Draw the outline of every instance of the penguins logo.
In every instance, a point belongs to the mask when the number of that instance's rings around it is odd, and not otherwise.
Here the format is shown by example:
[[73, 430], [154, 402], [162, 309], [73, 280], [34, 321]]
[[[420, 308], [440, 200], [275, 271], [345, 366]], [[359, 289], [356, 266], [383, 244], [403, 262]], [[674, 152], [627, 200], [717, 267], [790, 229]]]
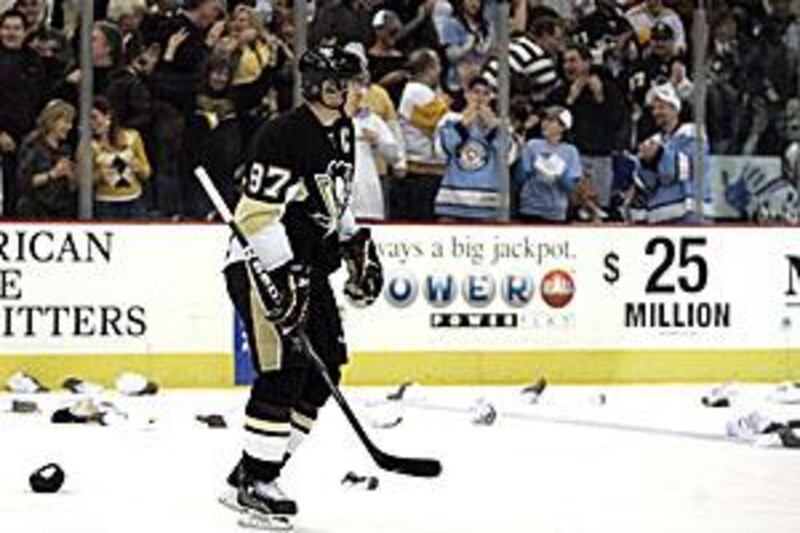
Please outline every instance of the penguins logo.
[[353, 164], [344, 161], [336, 160], [330, 162], [325, 173], [321, 173], [314, 176], [316, 184], [327, 213], [318, 213], [314, 215], [315, 221], [326, 230], [327, 235], [334, 232], [338, 228], [338, 224], [346, 208], [349, 204], [352, 192], [353, 172]]
[[460, 148], [458, 162], [460, 168], [466, 171], [472, 172], [481, 169], [487, 164], [488, 154], [486, 147], [480, 142], [473, 140], [469, 140]]

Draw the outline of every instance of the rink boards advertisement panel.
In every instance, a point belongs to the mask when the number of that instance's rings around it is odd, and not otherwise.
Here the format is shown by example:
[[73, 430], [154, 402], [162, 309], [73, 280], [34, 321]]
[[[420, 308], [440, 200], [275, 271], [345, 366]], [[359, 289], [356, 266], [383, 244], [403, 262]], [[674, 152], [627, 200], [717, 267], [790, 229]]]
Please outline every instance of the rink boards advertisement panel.
[[[494, 383], [526, 381], [539, 374], [567, 382], [714, 381], [720, 379], [800, 379], [797, 362], [800, 318], [800, 238], [795, 228], [680, 228], [490, 225], [375, 225], [372, 230], [385, 267], [385, 289], [373, 306], [361, 309], [339, 297], [351, 360], [345, 376], [348, 383], [394, 383], [411, 379], [439, 383]], [[241, 330], [236, 331], [221, 272], [228, 235], [226, 227], [213, 225], [0, 224], [0, 379], [23, 368], [55, 386], [71, 375], [106, 382], [124, 370], [140, 371], [168, 386], [215, 386], [248, 381], [247, 344]], [[342, 269], [331, 279], [338, 295], [346, 272]]]
[[1, 369], [7, 370], [16, 365], [56, 385], [70, 374], [86, 379], [104, 379], [126, 370], [139, 371], [163, 383], [178, 385], [228, 385], [231, 381], [230, 363], [232, 322], [220, 270], [227, 236], [225, 228], [203, 225], [0, 224], [0, 330], [2, 334]]
[[691, 227], [612, 227], [452, 226], [407, 227], [387, 225], [372, 228], [387, 273], [383, 295], [372, 308], [362, 309], [343, 304], [348, 342], [355, 353], [381, 354], [382, 364], [370, 369], [365, 365], [353, 365], [350, 376], [359, 380], [404, 379], [413, 374], [444, 382], [483, 381], [515, 381], [542, 371], [560, 380], [578, 382], [649, 381], [682, 381], [728, 379], [785, 379], [799, 374], [795, 356], [800, 342], [800, 234], [793, 228]]

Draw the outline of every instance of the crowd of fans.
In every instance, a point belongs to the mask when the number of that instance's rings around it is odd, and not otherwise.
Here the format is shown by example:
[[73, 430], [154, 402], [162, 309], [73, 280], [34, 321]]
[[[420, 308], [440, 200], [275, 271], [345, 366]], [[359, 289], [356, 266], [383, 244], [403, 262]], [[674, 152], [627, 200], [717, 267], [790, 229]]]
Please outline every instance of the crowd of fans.
[[[499, 4], [494, 0], [319, 0], [308, 3], [308, 46], [335, 42], [361, 57], [365, 70], [346, 108], [355, 120], [358, 143], [353, 198], [356, 215], [367, 219], [416, 220], [497, 219], [501, 202], [500, 169], [511, 167], [511, 217], [543, 223], [571, 220], [696, 221], [704, 216], [691, 203], [698, 156], [709, 180], [709, 154], [781, 157], [784, 204], [796, 203], [800, 170], [800, 0], [713, 0], [708, 11], [709, 32], [704, 66], [706, 119], [700, 143], [691, 118], [696, 87], [691, 34], [694, 5], [681, 0], [512, 0], [510, 7], [511, 132], [501, 136], [497, 105]], [[294, 22], [290, 0], [96, 0], [92, 52], [95, 97], [91, 116], [95, 218], [104, 219], [212, 219], [212, 210], [192, 176], [194, 166], [205, 165], [229, 203], [237, 199], [236, 169], [253, 133], [263, 121], [292, 106]], [[77, 201], [76, 116], [82, 74], [76, 63], [81, 15], [78, 0], [0, 0], [0, 150], [4, 218], [75, 218]], [[782, 218], [787, 206], [750, 206], [757, 185], [737, 182], [730, 187], [729, 203], [751, 218]], [[701, 192], [710, 206], [712, 190]]]

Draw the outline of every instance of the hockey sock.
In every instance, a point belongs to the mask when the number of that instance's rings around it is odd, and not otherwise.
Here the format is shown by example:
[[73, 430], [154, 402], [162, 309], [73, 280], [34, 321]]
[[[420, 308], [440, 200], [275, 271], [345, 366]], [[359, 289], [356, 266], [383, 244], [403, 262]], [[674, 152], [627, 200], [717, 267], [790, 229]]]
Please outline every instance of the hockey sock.
[[277, 477], [283, 464], [284, 453], [286, 453], [290, 435], [290, 410], [285, 407], [277, 407], [251, 400], [248, 404], [246, 411], [244, 438], [243, 468], [246, 473], [262, 481], [269, 482]]
[[311, 430], [317, 416], [317, 409], [305, 404], [301, 404], [291, 409], [290, 420], [290, 434], [287, 451], [288, 456], [293, 454], [301, 445]]

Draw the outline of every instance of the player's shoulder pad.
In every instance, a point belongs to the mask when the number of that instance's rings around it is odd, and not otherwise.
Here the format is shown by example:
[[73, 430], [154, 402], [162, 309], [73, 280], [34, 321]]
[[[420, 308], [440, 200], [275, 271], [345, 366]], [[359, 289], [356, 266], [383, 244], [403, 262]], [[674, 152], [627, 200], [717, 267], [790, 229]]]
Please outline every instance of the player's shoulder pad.
[[253, 134], [248, 147], [246, 161], [261, 161], [279, 156], [279, 154], [285, 150], [285, 145], [287, 137], [291, 128], [291, 123], [287, 120], [285, 115], [281, 115], [270, 120], [260, 125]]

